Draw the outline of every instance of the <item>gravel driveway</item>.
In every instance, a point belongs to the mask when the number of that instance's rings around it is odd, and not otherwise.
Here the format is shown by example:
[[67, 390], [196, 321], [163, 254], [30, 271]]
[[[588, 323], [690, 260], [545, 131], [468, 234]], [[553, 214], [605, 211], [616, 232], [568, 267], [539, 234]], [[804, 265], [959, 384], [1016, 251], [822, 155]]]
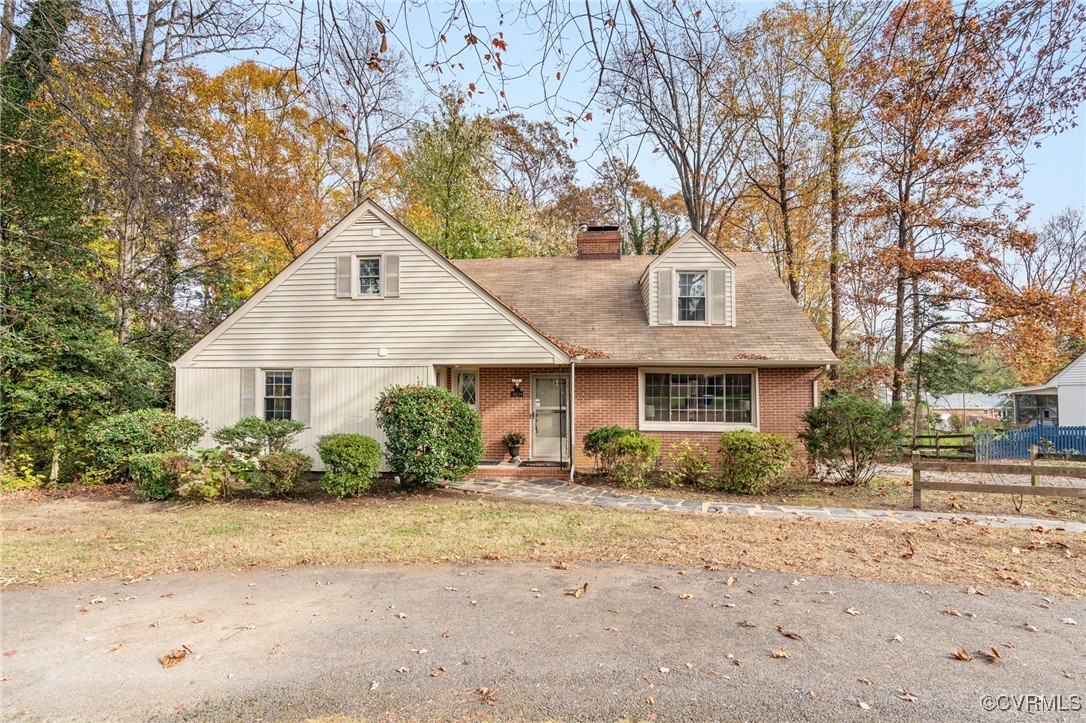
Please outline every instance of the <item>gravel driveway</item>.
[[[1025, 593], [931, 587], [729, 570], [692, 570], [636, 565], [571, 565], [567, 571], [545, 565], [493, 563], [471, 566], [303, 567], [235, 573], [187, 573], [131, 582], [107, 581], [0, 592], [3, 718], [9, 720], [294, 719], [334, 715], [387, 719], [700, 719], [1011, 720], [1017, 712], [986, 712], [984, 706], [1046, 706], [1038, 720], [1081, 720], [1086, 688], [1086, 603]], [[158, 658], [185, 645], [187, 658], [166, 670]], [[1002, 661], [993, 663], [980, 653], [995, 647]], [[963, 648], [974, 660], [954, 660], [950, 654]], [[565, 593], [588, 583], [580, 598]]]

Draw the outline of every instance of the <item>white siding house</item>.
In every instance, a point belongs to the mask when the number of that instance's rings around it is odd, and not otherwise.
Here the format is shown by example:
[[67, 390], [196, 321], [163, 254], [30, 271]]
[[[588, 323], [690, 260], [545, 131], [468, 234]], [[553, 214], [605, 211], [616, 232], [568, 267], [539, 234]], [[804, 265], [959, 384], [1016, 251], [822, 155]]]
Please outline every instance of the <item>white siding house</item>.
[[569, 362], [562, 350], [527, 324], [376, 205], [366, 201], [334, 227], [244, 305], [175, 362], [177, 413], [206, 421], [210, 431], [235, 422], [243, 416], [285, 414], [310, 425], [300, 439], [303, 451], [319, 462], [315, 447], [317, 438], [328, 433], [357, 432], [383, 440], [376, 427], [373, 409], [380, 390], [392, 384], [435, 383], [435, 367], [488, 364], [548, 365]]
[[1041, 424], [1057, 424], [1061, 426], [1086, 426], [1086, 353], [1083, 353], [1042, 385], [1012, 389], [1002, 393], [1013, 395], [1015, 407], [1015, 421], [1020, 423]]

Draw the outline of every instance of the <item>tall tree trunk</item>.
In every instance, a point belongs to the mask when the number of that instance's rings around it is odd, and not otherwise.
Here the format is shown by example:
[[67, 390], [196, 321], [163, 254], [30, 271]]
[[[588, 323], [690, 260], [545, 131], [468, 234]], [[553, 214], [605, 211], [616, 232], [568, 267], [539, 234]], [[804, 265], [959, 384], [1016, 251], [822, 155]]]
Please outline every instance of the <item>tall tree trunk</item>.
[[904, 259], [908, 249], [908, 218], [904, 209], [899, 209], [898, 216], [897, 242], [898, 258], [896, 262], [897, 274], [895, 289], [894, 324], [893, 374], [891, 400], [896, 403], [903, 400], [905, 349], [904, 339], [905, 335], [908, 276], [904, 267]]
[[119, 341], [123, 344], [127, 343], [131, 327], [136, 283], [136, 261], [138, 242], [141, 235], [144, 209], [144, 152], [149, 128], [148, 123], [153, 97], [151, 80], [154, 48], [154, 36], [158, 7], [156, 3], [149, 3], [144, 30], [139, 47], [132, 80], [132, 109], [128, 124], [125, 152], [125, 198], [120, 238], [118, 244], [118, 291], [117, 330]]
[[790, 199], [788, 193], [787, 167], [784, 156], [783, 143], [778, 150], [777, 166], [778, 200], [781, 213], [782, 229], [785, 257], [785, 272], [789, 290], [794, 299], [798, 299], [800, 294], [795, 247], [790, 220]]
[[6, 60], [11, 50], [12, 46], [13, 31], [15, 19], [15, 0], [3, 0], [2, 20], [0, 20], [0, 62]]
[[[841, 177], [843, 161], [843, 143], [841, 138], [839, 94], [836, 79], [831, 72], [830, 76], [829, 95], [830, 152], [828, 167], [830, 202], [829, 212], [830, 218], [829, 259], [828, 267], [830, 294], [830, 348], [833, 355], [838, 356], [841, 330], [841, 297], [839, 271], [840, 243], [840, 233], [842, 221]], [[830, 371], [831, 380], [838, 377], [838, 369], [835, 364]]]

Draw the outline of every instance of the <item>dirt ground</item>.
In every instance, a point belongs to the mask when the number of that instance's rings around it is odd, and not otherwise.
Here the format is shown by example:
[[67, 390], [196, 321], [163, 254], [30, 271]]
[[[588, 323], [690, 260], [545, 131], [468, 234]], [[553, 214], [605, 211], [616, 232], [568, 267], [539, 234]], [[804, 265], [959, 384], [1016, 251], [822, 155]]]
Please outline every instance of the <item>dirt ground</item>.
[[[1043, 704], [1035, 720], [1081, 720], [1086, 672], [1086, 604], [1082, 600], [1020, 592], [755, 572], [744, 568], [709, 570], [650, 565], [554, 565], [489, 561], [473, 565], [378, 565], [205, 572], [3, 590], [0, 596], [4, 625], [0, 634], [3, 717], [9, 720], [479, 720], [1012, 720]], [[159, 659], [172, 653], [177, 664], [166, 668]]]
[[687, 515], [554, 504], [541, 504], [447, 491], [404, 493], [382, 489], [362, 498], [340, 501], [320, 493], [283, 501], [246, 499], [214, 504], [140, 503], [123, 487], [77, 488], [61, 494], [17, 493], [0, 496], [0, 583], [9, 586], [41, 586], [91, 580], [127, 580], [184, 571], [234, 571], [300, 565], [338, 565], [384, 563], [482, 563], [491, 562], [671, 564], [690, 568], [723, 567], [901, 582], [1011, 589], [1086, 598], [1086, 542], [1081, 535], [1050, 529], [994, 528], [960, 522], [905, 523], [774, 519], [720, 515]]

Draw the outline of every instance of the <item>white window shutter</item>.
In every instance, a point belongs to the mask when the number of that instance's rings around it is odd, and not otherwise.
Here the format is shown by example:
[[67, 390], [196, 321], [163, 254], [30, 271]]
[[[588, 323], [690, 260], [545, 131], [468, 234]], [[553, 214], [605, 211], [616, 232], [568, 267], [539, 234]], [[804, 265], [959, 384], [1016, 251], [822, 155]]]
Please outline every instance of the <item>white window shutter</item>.
[[256, 415], [256, 374], [257, 370], [254, 368], [243, 368], [239, 370], [240, 372], [240, 400], [239, 417], [242, 418]]
[[336, 298], [351, 298], [352, 294], [352, 255], [341, 255], [336, 257]]
[[711, 301], [709, 323], [716, 325], [723, 325], [728, 323], [727, 312], [727, 282], [728, 270], [723, 268], [710, 269], [709, 276], [709, 290]]
[[292, 383], [291, 418], [306, 424], [310, 424], [310, 368], [295, 368], [292, 372]]
[[659, 269], [658, 274], [657, 303], [658, 303], [658, 323], [661, 325], [668, 325], [673, 324], [673, 294], [672, 289], [673, 271], [670, 269]]
[[399, 298], [400, 258], [398, 254], [387, 254], [384, 258], [383, 296], [386, 298]]

